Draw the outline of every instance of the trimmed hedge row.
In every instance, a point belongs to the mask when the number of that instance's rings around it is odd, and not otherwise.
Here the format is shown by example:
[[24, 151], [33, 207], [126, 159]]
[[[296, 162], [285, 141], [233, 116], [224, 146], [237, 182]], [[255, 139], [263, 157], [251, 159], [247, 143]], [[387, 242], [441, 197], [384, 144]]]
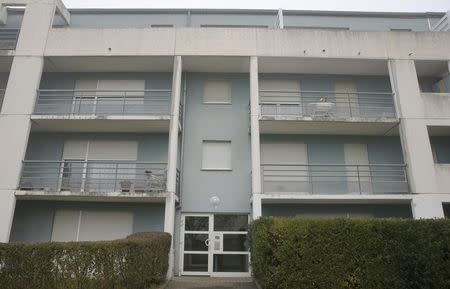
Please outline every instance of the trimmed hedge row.
[[23, 289], [27, 288], [40, 289], [94, 289], [143, 289], [151, 288], [165, 281], [168, 265], [168, 256], [170, 248], [171, 238], [170, 234], [162, 233], [148, 233], [144, 234], [132, 235], [127, 239], [112, 241], [88, 242], [50, 243], [26, 244], [18, 243], [0, 244], [0, 288], [5, 289]]
[[312, 220], [277, 218], [260, 218], [252, 224], [249, 233], [252, 269], [255, 276], [264, 289], [331, 289], [351, 288], [356, 289], [433, 289], [450, 288], [450, 220], [444, 220]]

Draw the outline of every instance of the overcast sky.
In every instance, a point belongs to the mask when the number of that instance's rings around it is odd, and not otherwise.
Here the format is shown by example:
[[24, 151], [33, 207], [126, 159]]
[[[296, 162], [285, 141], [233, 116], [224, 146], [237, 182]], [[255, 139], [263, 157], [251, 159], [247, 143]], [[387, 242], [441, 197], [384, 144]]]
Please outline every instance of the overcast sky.
[[63, 0], [68, 8], [237, 8], [276, 9], [281, 8], [285, 9], [308, 10], [328, 10], [351, 11], [386, 11], [419, 12], [432, 12], [436, 11], [441, 12], [450, 10], [450, 0], [224, 0], [220, 1], [216, 0]]

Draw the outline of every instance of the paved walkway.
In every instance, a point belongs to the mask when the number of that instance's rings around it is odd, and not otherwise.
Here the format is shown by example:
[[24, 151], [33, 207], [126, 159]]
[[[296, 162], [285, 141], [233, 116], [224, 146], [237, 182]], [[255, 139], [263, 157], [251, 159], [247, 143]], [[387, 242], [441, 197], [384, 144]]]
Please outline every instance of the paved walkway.
[[258, 289], [254, 283], [252, 278], [222, 278], [200, 277], [174, 277], [167, 285], [166, 289]]

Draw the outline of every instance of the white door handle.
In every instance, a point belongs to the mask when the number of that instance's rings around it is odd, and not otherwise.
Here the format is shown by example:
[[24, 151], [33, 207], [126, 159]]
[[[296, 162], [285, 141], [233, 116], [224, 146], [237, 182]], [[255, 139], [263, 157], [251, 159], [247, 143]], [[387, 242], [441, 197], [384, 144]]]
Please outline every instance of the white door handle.
[[209, 247], [210, 239], [206, 239], [205, 241], [205, 245]]

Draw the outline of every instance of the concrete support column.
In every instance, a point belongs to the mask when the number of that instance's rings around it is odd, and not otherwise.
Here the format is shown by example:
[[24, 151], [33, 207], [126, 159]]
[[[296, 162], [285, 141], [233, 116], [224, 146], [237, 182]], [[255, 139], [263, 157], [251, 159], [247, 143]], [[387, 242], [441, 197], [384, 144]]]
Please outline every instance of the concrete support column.
[[6, 141], [2, 142], [0, 154], [0, 242], [8, 242], [14, 213], [15, 203], [14, 191], [17, 187], [21, 173], [22, 161], [25, 155], [31, 125], [30, 116], [34, 107], [36, 91], [39, 87], [44, 61], [44, 51], [48, 33], [51, 27], [56, 7], [54, 0], [29, 0], [26, 6], [15, 54], [11, 68], [0, 118], [0, 135], [5, 136]]
[[405, 160], [407, 167], [408, 177], [411, 191], [415, 194], [428, 194], [437, 192], [437, 188], [433, 157], [427, 129], [426, 123], [423, 117], [423, 103], [414, 62], [413, 60], [390, 60], [389, 63], [391, 82], [396, 96], [397, 112], [400, 118], [400, 136]]
[[175, 209], [175, 200], [177, 173], [178, 147], [179, 125], [180, 102], [181, 96], [182, 65], [181, 56], [175, 56], [174, 61], [173, 70], [171, 104], [171, 114], [169, 135], [168, 152], [167, 179], [167, 188], [168, 196], [165, 203], [165, 212], [164, 231], [172, 235], [172, 243], [169, 258], [169, 263], [168, 278], [173, 277], [174, 259], [174, 241]]
[[442, 196], [438, 195], [426, 194], [421, 194], [414, 196], [411, 204], [412, 206], [413, 217], [416, 219], [420, 219], [425, 218], [425, 219], [434, 218], [444, 218], [444, 214], [442, 202]]
[[261, 215], [261, 199], [259, 195], [262, 193], [261, 188], [260, 147], [259, 117], [259, 96], [258, 63], [258, 59], [255, 55], [250, 58], [250, 123], [251, 145], [252, 176], [253, 214], [253, 219], [258, 219]]

